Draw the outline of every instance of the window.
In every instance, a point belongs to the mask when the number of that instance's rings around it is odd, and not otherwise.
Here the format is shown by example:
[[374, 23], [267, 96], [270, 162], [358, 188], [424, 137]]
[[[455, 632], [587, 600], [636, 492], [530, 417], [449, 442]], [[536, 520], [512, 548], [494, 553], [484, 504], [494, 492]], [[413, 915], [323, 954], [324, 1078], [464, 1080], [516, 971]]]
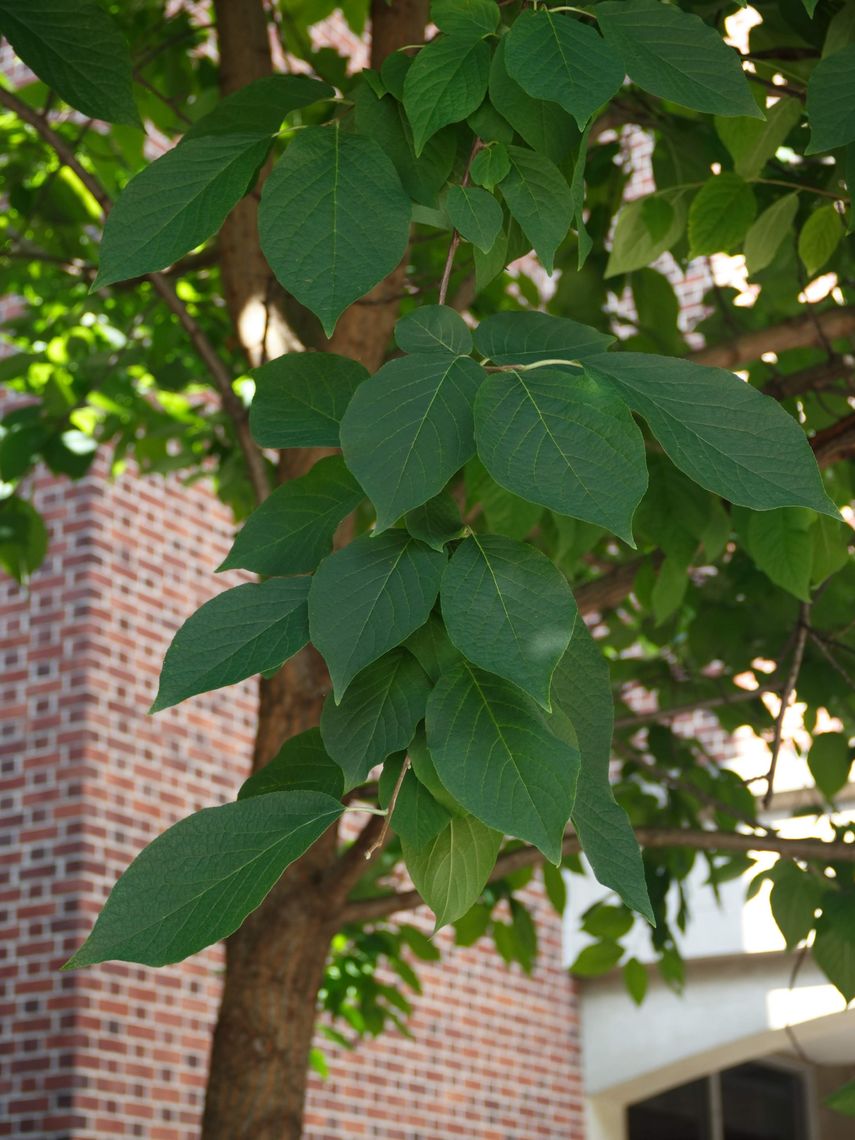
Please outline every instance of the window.
[[765, 1064], [750, 1063], [674, 1088], [631, 1106], [628, 1112], [628, 1140], [810, 1140], [807, 1098], [804, 1077], [799, 1071]]

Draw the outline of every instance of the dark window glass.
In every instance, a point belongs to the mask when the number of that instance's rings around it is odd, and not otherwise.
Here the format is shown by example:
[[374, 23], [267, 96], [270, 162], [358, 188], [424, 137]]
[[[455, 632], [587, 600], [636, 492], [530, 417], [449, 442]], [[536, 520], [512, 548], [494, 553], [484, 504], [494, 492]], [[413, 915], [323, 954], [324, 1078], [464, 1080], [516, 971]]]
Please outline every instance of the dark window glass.
[[708, 1080], [699, 1080], [667, 1091], [630, 1107], [628, 1117], [630, 1140], [711, 1140], [710, 1123], [709, 1084]]
[[724, 1140], [806, 1140], [806, 1109], [803, 1079], [794, 1072], [756, 1064], [746, 1064], [721, 1073], [721, 1088]]

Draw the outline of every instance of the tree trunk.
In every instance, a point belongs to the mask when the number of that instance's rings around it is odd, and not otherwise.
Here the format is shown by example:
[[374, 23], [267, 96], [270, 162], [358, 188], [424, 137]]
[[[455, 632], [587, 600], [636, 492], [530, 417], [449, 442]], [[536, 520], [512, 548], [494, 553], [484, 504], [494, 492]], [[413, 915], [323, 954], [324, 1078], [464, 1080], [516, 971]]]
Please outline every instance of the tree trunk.
[[[316, 1006], [331, 939], [337, 931], [346, 896], [363, 871], [362, 852], [379, 831], [380, 819], [372, 817], [349, 852], [343, 857], [337, 854], [338, 836], [334, 827], [286, 872], [264, 902], [227, 941], [225, 985], [213, 1043], [201, 1140], [297, 1140], [301, 1135], [309, 1056], [316, 1019]], [[253, 769], [267, 763], [285, 739], [318, 723], [329, 680], [323, 661], [313, 648], [298, 653], [275, 677], [261, 681]], [[259, 249], [255, 224], [256, 201], [247, 198], [229, 217], [219, 244], [226, 302], [243, 346], [253, 363], [272, 349], [278, 353], [290, 347], [287, 330], [277, 346], [260, 342], [247, 314], [259, 300], [262, 276], [271, 277]], [[215, 0], [221, 58], [221, 85], [226, 94], [271, 71], [267, 25], [262, 0]], [[374, 290], [371, 307], [355, 305], [342, 316], [330, 347], [376, 369], [381, 363], [397, 313], [405, 269], [401, 266]], [[373, 64], [377, 67], [388, 52], [422, 39], [427, 18], [428, 0], [373, 0]], [[317, 459], [317, 452], [291, 451], [279, 468], [282, 477], [296, 477]]]

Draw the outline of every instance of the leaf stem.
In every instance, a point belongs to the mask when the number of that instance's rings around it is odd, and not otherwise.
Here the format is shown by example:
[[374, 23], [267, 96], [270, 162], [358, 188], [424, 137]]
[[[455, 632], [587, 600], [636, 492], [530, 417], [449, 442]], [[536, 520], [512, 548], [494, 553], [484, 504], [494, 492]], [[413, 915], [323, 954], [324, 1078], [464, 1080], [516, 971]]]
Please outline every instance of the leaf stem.
[[[454, 228], [439, 288], [438, 303], [443, 306], [446, 302], [455, 255], [460, 243], [460, 233]], [[462, 179], [461, 186], [465, 188], [469, 182], [471, 166], [475, 156], [484, 145], [476, 135], [473, 143]]]
[[365, 859], [369, 860], [377, 850], [381, 849], [385, 843], [388, 833], [391, 819], [404, 778], [410, 766], [410, 758], [406, 757], [402, 765], [386, 810], [384, 822], [378, 837], [365, 852]]

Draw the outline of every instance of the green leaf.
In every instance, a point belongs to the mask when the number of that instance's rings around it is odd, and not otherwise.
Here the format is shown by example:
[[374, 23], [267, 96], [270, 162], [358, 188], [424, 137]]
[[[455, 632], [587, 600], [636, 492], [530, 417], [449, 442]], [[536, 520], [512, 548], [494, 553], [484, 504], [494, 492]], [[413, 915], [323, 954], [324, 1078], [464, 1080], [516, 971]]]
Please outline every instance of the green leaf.
[[109, 122], [141, 126], [140, 119], [132, 95], [132, 66], [127, 44], [113, 20], [95, 0], [0, 0], [0, 33], [6, 37], [17, 55], [44, 83], [85, 116]]
[[828, 732], [814, 735], [808, 757], [808, 766], [817, 786], [827, 800], [831, 801], [847, 783], [853, 759], [849, 749], [847, 736], [843, 733]]
[[608, 972], [618, 964], [623, 954], [623, 948], [616, 942], [609, 940], [602, 940], [584, 947], [570, 967], [570, 973], [579, 977], [595, 977]]
[[836, 249], [844, 234], [843, 223], [834, 206], [830, 204], [817, 208], [811, 215], [799, 233], [798, 244], [798, 254], [807, 272], [811, 276], [824, 266]]
[[218, 231], [230, 210], [250, 189], [269, 149], [271, 139], [250, 133], [243, 135], [205, 135], [180, 144], [143, 169], [128, 184], [108, 215], [101, 246], [99, 270], [92, 289], [164, 269]]
[[207, 602], [186, 621], [175, 636], [167, 652], [161, 674], [158, 694], [150, 711], [155, 712], [176, 704], [194, 695], [236, 683], [256, 674], [277, 668], [302, 648], [309, 639], [306, 603], [310, 584], [308, 578], [270, 580], [261, 584], [248, 583], [226, 591]]
[[429, 139], [446, 125], [462, 121], [479, 107], [486, 93], [489, 77], [491, 48], [482, 40], [464, 36], [439, 36], [421, 49], [407, 72], [403, 89], [403, 104], [413, 131], [416, 156], [420, 155]]
[[827, 891], [822, 902], [822, 915], [816, 925], [816, 935], [812, 950], [814, 959], [829, 979], [841, 993], [848, 1004], [855, 998], [855, 900], [852, 895]]
[[500, 13], [495, 0], [433, 0], [430, 7], [431, 18], [440, 30], [449, 35], [478, 39], [486, 37], [494, 33], [499, 25]]
[[559, 916], [563, 916], [567, 905], [567, 886], [562, 869], [549, 863], [544, 863], [541, 868], [541, 872], [545, 892], [554, 909]]
[[429, 679], [414, 656], [401, 648], [382, 657], [363, 670], [352, 682], [338, 705], [329, 696], [325, 702], [321, 718], [321, 733], [328, 752], [345, 773], [347, 790], [363, 782], [373, 767], [393, 753], [405, 749], [412, 740], [419, 722], [423, 718], [431, 685]]
[[547, 272], [552, 274], [555, 251], [566, 236], [573, 219], [573, 201], [566, 179], [548, 157], [517, 146], [508, 146], [510, 170], [499, 186], [511, 213], [530, 242]]
[[399, 348], [406, 353], [418, 354], [437, 353], [459, 355], [468, 355], [472, 350], [473, 344], [471, 332], [462, 317], [453, 309], [445, 305], [426, 305], [420, 307], [397, 322], [395, 329], [395, 340]]
[[538, 504], [531, 503], [500, 486], [487, 472], [477, 456], [467, 464], [464, 474], [468, 505], [475, 509], [479, 505], [489, 531], [520, 541], [526, 538], [541, 519], [543, 508]]
[[412, 853], [423, 852], [444, 828], [450, 824], [451, 813], [438, 802], [410, 769], [404, 777], [391, 818], [391, 827]]
[[433, 353], [394, 358], [358, 388], [341, 423], [341, 444], [347, 464], [377, 507], [377, 528], [380, 532], [396, 522], [404, 513], [435, 496], [474, 452], [472, 402], [485, 373], [471, 358]]
[[462, 537], [464, 528], [457, 505], [448, 492], [442, 492], [421, 506], [407, 513], [405, 523], [410, 534], [435, 550], [442, 551], [447, 543]]
[[282, 484], [252, 513], [238, 534], [230, 551], [218, 570], [242, 568], [267, 576], [284, 576], [314, 571], [321, 559], [330, 552], [333, 536], [339, 523], [359, 505], [365, 495], [339, 456], [331, 456], [318, 461], [306, 475]]
[[566, 360], [570, 362], [605, 352], [614, 341], [612, 336], [575, 321], [535, 311], [490, 313], [477, 327], [474, 334], [475, 347], [482, 356], [496, 364], [527, 364], [548, 360]]
[[538, 549], [497, 535], [473, 535], [458, 546], [443, 574], [440, 596], [443, 616], [451, 641], [473, 663], [518, 685], [546, 709], [550, 708], [550, 688], [552, 673], [568, 646], [577, 614], [576, 605], [565, 577]]
[[616, 940], [627, 934], [632, 928], [634, 920], [631, 911], [625, 907], [612, 905], [604, 903], [597, 903], [585, 913], [582, 923], [582, 929], [595, 937]]
[[392, 163], [375, 142], [362, 136], [344, 133], [338, 124], [329, 127], [309, 127], [297, 133], [265, 182], [259, 212], [259, 236], [265, 256], [283, 287], [318, 317], [329, 337], [341, 312], [396, 268], [407, 248], [411, 206]]
[[16, 495], [10, 495], [0, 500], [0, 566], [19, 583], [26, 583], [31, 575], [42, 563], [47, 552], [48, 534], [42, 517], [30, 503]]
[[749, 274], [753, 276], [769, 266], [774, 259], [781, 244], [792, 231], [793, 225], [798, 209], [798, 193], [792, 193], [780, 198], [764, 211], [751, 226], [745, 238], [743, 249]]
[[304, 75], [288, 75], [276, 74], [255, 80], [220, 101], [213, 110], [196, 121], [185, 133], [182, 141], [213, 135], [243, 135], [256, 134], [259, 138], [275, 135], [288, 114], [324, 99], [332, 99], [335, 95], [334, 89], [324, 82]]
[[570, 185], [574, 212], [574, 223], [577, 233], [578, 246], [577, 269], [582, 269], [593, 247], [593, 241], [588, 232], [584, 216], [585, 192], [585, 168], [591, 124], [585, 129], [582, 135]]
[[270, 761], [248, 778], [238, 791], [237, 800], [273, 792], [303, 790], [323, 793], [335, 799], [340, 799], [345, 790], [343, 770], [330, 757], [325, 749], [319, 728], [312, 728], [288, 739]]
[[774, 155], [801, 118], [801, 108], [798, 99], [781, 99], [767, 110], [765, 121], [743, 117], [717, 119], [715, 125], [718, 134], [732, 156], [736, 174], [749, 181], [759, 177], [765, 165]]
[[813, 560], [813, 541], [810, 528], [815, 517], [801, 508], [784, 508], [751, 513], [746, 527], [746, 547], [753, 561], [773, 582], [803, 601], [811, 601], [811, 575]]
[[256, 389], [250, 411], [250, 428], [255, 441], [263, 447], [281, 448], [327, 446], [339, 447], [339, 424], [356, 389], [370, 374], [358, 361], [331, 353], [298, 353], [284, 354], [254, 370]]
[[505, 178], [510, 169], [510, 161], [506, 145], [501, 142], [496, 142], [479, 150], [472, 162], [470, 170], [471, 179], [477, 185], [491, 191]]
[[492, 248], [487, 254], [483, 254], [477, 247], [473, 247], [473, 256], [475, 267], [476, 294], [482, 293], [492, 281], [501, 274], [509, 260], [509, 240], [508, 233], [503, 229]]
[[820, 61], [814, 69], [808, 82], [806, 106], [807, 115], [811, 128], [811, 139], [806, 151], [808, 155], [835, 149], [855, 141], [855, 42]]
[[686, 566], [679, 560], [666, 557], [658, 571], [650, 596], [651, 604], [656, 625], [661, 625], [679, 609], [684, 599], [689, 581]]
[[623, 980], [627, 991], [636, 1005], [641, 1005], [646, 995], [648, 986], [648, 976], [646, 968], [638, 959], [633, 957], [626, 962], [623, 967]]
[[434, 684], [442, 674], [461, 661], [461, 656], [452, 644], [446, 633], [444, 625], [439, 616], [432, 614], [426, 623], [411, 635], [404, 643], [406, 647], [416, 658]]
[[505, 61], [509, 74], [530, 96], [557, 102], [583, 128], [598, 108], [609, 101], [623, 83], [624, 71], [620, 58], [593, 28], [566, 14], [553, 13], [545, 8], [539, 11], [524, 10], [516, 19], [507, 38]]
[[546, 99], [532, 98], [508, 73], [506, 63], [506, 37], [502, 37], [496, 49], [490, 69], [489, 90], [491, 103], [530, 147], [558, 164], [564, 161], [572, 151], [580, 136], [574, 118], [556, 103]]
[[456, 800], [488, 826], [536, 845], [555, 864], [560, 860], [563, 834], [573, 806], [579, 763], [578, 751], [553, 736], [534, 702], [508, 682], [477, 669], [464, 662], [440, 678], [428, 701], [426, 724], [428, 745], [440, 780]]
[[718, 31], [693, 14], [658, 0], [636, 0], [631, 4], [608, 0], [597, 6], [597, 17], [606, 41], [620, 56], [632, 81], [651, 94], [696, 110], [726, 116], [764, 117], [753, 97], [736, 52], [724, 43]]
[[846, 1083], [825, 1098], [824, 1103], [831, 1110], [845, 1116], [855, 1116], [855, 1079]]
[[501, 232], [503, 221], [503, 213], [500, 204], [492, 194], [476, 187], [451, 186], [446, 199], [446, 209], [454, 227], [466, 241], [470, 242], [486, 253], [491, 249]]
[[535, 370], [492, 373], [479, 391], [475, 416], [478, 453], [490, 474], [503, 486], [521, 496], [569, 516], [602, 525], [633, 545], [631, 519], [648, 483], [643, 439], [625, 404], [602, 386], [577, 373], [543, 367]]
[[402, 850], [405, 864], [416, 889], [436, 915], [436, 930], [464, 915], [480, 896], [494, 866], [503, 836], [471, 816], [454, 816], [432, 841], [422, 848], [414, 848], [402, 839]]
[[694, 198], [689, 211], [688, 229], [691, 258], [719, 252], [731, 253], [743, 241], [756, 214], [756, 199], [750, 186], [735, 173], [725, 172], [709, 180]]
[[820, 515], [812, 528], [813, 546], [813, 556], [811, 572], [811, 584], [817, 587], [829, 577], [844, 567], [849, 561], [849, 543], [852, 539], [851, 529], [841, 522]]
[[232, 934], [253, 910], [258, 907], [288, 865], [304, 853], [344, 811], [343, 806], [329, 796], [316, 791], [285, 791], [256, 796], [197, 812], [168, 829], [141, 852], [116, 883], [86, 942], [64, 967], [75, 968], [118, 959], [156, 967], [177, 962]]
[[780, 506], [805, 506], [838, 519], [838, 512], [826, 495], [817, 465], [801, 427], [772, 398], [766, 397], [728, 371], [652, 354], [622, 353], [605, 355], [585, 362], [585, 370], [605, 383], [610, 381], [633, 410], [642, 415], [674, 464], [700, 485], [735, 503], [763, 511]]
[[647, 267], [675, 245], [682, 236], [686, 227], [687, 211], [685, 192], [678, 188], [638, 199], [623, 206], [619, 213], [605, 275], [609, 277]]
[[806, 938], [813, 929], [815, 912], [821, 904], [824, 888], [813, 873], [802, 870], [792, 862], [782, 860], [774, 867], [774, 882], [770, 896], [770, 907], [775, 921], [789, 948], [793, 948]]
[[626, 812], [616, 802], [609, 782], [609, 768], [614, 716], [609, 667], [582, 619], [577, 620], [568, 650], [557, 667], [553, 680], [553, 704], [573, 723], [581, 755], [581, 769], [572, 819], [586, 856], [599, 882], [618, 893], [625, 903], [654, 924], [655, 920], [648, 895], [641, 852]]
[[341, 701], [343, 694], [356, 674], [403, 641], [426, 621], [438, 594], [445, 557], [411, 538], [404, 530], [394, 530], [376, 537], [362, 536], [322, 562], [312, 581], [309, 597], [309, 621], [312, 641], [327, 662], [337, 702]]

